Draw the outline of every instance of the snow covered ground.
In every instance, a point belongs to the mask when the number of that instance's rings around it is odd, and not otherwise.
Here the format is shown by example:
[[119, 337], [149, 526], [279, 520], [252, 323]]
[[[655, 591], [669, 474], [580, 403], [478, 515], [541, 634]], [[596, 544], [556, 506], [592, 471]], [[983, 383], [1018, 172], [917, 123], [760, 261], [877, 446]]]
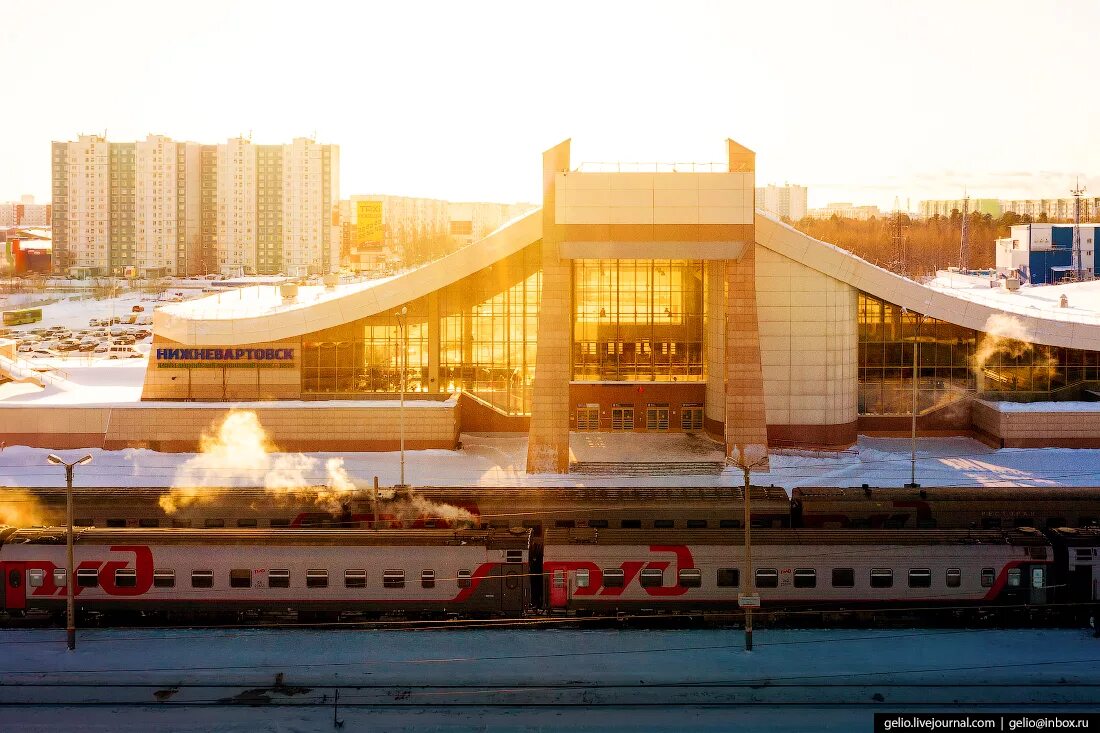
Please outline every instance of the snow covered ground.
[[[23, 731], [56, 730], [57, 722], [80, 720], [82, 730], [146, 730], [165, 725], [174, 730], [316, 730], [332, 726], [334, 690], [339, 686], [344, 707], [335, 711], [352, 730], [777, 730], [789, 731], [870, 730], [872, 713], [913, 709], [1049, 711], [1053, 709], [1100, 710], [1100, 641], [1083, 630], [1025, 630], [757, 631], [754, 652], [745, 652], [740, 630], [580, 630], [571, 628], [418, 631], [128, 630], [81, 630], [76, 651], [66, 652], [62, 630], [9, 630], [0, 632], [0, 702], [69, 703], [96, 700], [108, 708], [4, 708], [3, 723]], [[261, 707], [189, 707], [220, 702], [250, 703]], [[111, 708], [134, 701], [147, 707]]]
[[[405, 476], [415, 486], [625, 486], [740, 486], [743, 476], [738, 469], [728, 469], [719, 475], [662, 476], [633, 478], [580, 475], [528, 475], [526, 471], [527, 435], [462, 434], [462, 450], [407, 451]], [[918, 441], [917, 480], [924, 486], [1100, 486], [1100, 449], [994, 449], [969, 438], [923, 438]], [[63, 486], [64, 472], [46, 464], [46, 456], [52, 451], [72, 459], [90, 452], [94, 461], [75, 472], [77, 486], [171, 486], [180, 466], [195, 456], [190, 453], [160, 453], [143, 449], [58, 451], [9, 445], [0, 452], [0, 486]], [[862, 437], [851, 451], [820, 454], [805, 452], [772, 454], [770, 471], [753, 473], [754, 484], [790, 487], [798, 486], [900, 486], [909, 481], [910, 456], [908, 439]], [[399, 454], [395, 452], [372, 453], [311, 453], [316, 468], [303, 471], [305, 480], [320, 485], [328, 479], [323, 465], [328, 458], [341, 457], [351, 479], [368, 484], [377, 475], [384, 486], [399, 482]], [[227, 467], [217, 467], [217, 486], [263, 486], [266, 470]], [[272, 466], [282, 454], [272, 454]], [[694, 460], [697, 456], [685, 455], [683, 460]]]

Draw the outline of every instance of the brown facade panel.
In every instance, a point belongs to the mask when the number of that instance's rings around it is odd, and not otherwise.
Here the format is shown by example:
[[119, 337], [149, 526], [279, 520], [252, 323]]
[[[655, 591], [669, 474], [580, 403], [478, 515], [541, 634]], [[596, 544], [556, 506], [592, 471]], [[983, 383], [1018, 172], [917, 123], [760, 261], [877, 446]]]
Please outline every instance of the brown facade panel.
[[[571, 430], [585, 429], [585, 425], [578, 426], [578, 410], [583, 410], [590, 405], [599, 405], [599, 430], [606, 431], [622, 429], [614, 424], [614, 410], [628, 407], [632, 409], [632, 431], [637, 432], [698, 432], [683, 429], [682, 422], [685, 407], [698, 410], [701, 423], [705, 396], [706, 383], [637, 383], [621, 384], [599, 383], [571, 383], [569, 391], [569, 425]], [[654, 416], [646, 414], [651, 407], [668, 413]]]
[[834, 448], [847, 448], [856, 442], [858, 435], [858, 425], [856, 421], [848, 424], [838, 425], [767, 425], [767, 431], [769, 444], [774, 447], [788, 447], [792, 446]]

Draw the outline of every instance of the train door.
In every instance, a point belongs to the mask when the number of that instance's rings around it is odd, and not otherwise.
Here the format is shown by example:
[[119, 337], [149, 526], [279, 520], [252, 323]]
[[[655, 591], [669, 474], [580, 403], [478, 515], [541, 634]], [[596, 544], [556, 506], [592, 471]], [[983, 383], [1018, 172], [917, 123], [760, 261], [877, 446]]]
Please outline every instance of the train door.
[[1028, 584], [1030, 588], [1030, 597], [1029, 602], [1034, 605], [1042, 605], [1048, 602], [1047, 593], [1048, 584], [1047, 579], [1047, 575], [1048, 569], [1046, 565], [1038, 564], [1029, 565], [1029, 572], [1030, 576]]
[[524, 609], [524, 592], [523, 588], [524, 574], [524, 566], [520, 564], [497, 565], [496, 572], [500, 577], [500, 597], [501, 601], [500, 608], [501, 612], [509, 615], [522, 613]]
[[550, 606], [551, 610], [566, 610], [568, 606], [569, 594], [568, 581], [566, 569], [554, 569], [551, 574], [550, 581]]
[[5, 608], [9, 611], [26, 609], [26, 590], [25, 563], [13, 562], [0, 563], [0, 570], [3, 574]]

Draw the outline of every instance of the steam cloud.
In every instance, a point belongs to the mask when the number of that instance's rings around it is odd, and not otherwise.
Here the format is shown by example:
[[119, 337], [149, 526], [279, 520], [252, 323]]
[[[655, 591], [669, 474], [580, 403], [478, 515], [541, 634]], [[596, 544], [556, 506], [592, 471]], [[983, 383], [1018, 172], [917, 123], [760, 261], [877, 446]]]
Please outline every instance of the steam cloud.
[[28, 492], [21, 489], [2, 489], [0, 493], [0, 526], [6, 525], [16, 527], [49, 526], [57, 522], [52, 513], [46, 510], [39, 500]]
[[[1031, 335], [1021, 320], [1013, 315], [1005, 314], [994, 314], [988, 318], [983, 328], [984, 336], [977, 346], [973, 359], [973, 370], [978, 380], [979, 388], [981, 392], [983, 377], [988, 376], [985, 372], [986, 365], [995, 355], [1002, 354], [1012, 359], [1018, 359], [1034, 352]], [[1052, 375], [1057, 363], [1051, 356], [1035, 353], [1030, 365], [1029, 378]]]
[[[168, 515], [193, 504], [213, 502], [229, 498], [232, 485], [262, 486], [275, 504], [284, 506], [293, 502], [310, 503], [333, 513], [340, 513], [350, 498], [370, 499], [370, 491], [358, 486], [348, 474], [342, 458], [329, 458], [322, 464], [320, 460], [300, 453], [290, 454], [278, 453], [253, 411], [234, 411], [227, 416], [213, 434], [202, 434], [200, 452], [177, 469], [171, 490], [158, 501]], [[438, 517], [453, 523], [474, 523], [475, 517], [464, 509], [431, 501], [410, 490], [405, 490], [398, 494], [392, 488], [378, 491], [378, 511], [401, 521]], [[309, 476], [317, 476], [322, 470], [325, 476], [325, 485], [319, 485]]]

